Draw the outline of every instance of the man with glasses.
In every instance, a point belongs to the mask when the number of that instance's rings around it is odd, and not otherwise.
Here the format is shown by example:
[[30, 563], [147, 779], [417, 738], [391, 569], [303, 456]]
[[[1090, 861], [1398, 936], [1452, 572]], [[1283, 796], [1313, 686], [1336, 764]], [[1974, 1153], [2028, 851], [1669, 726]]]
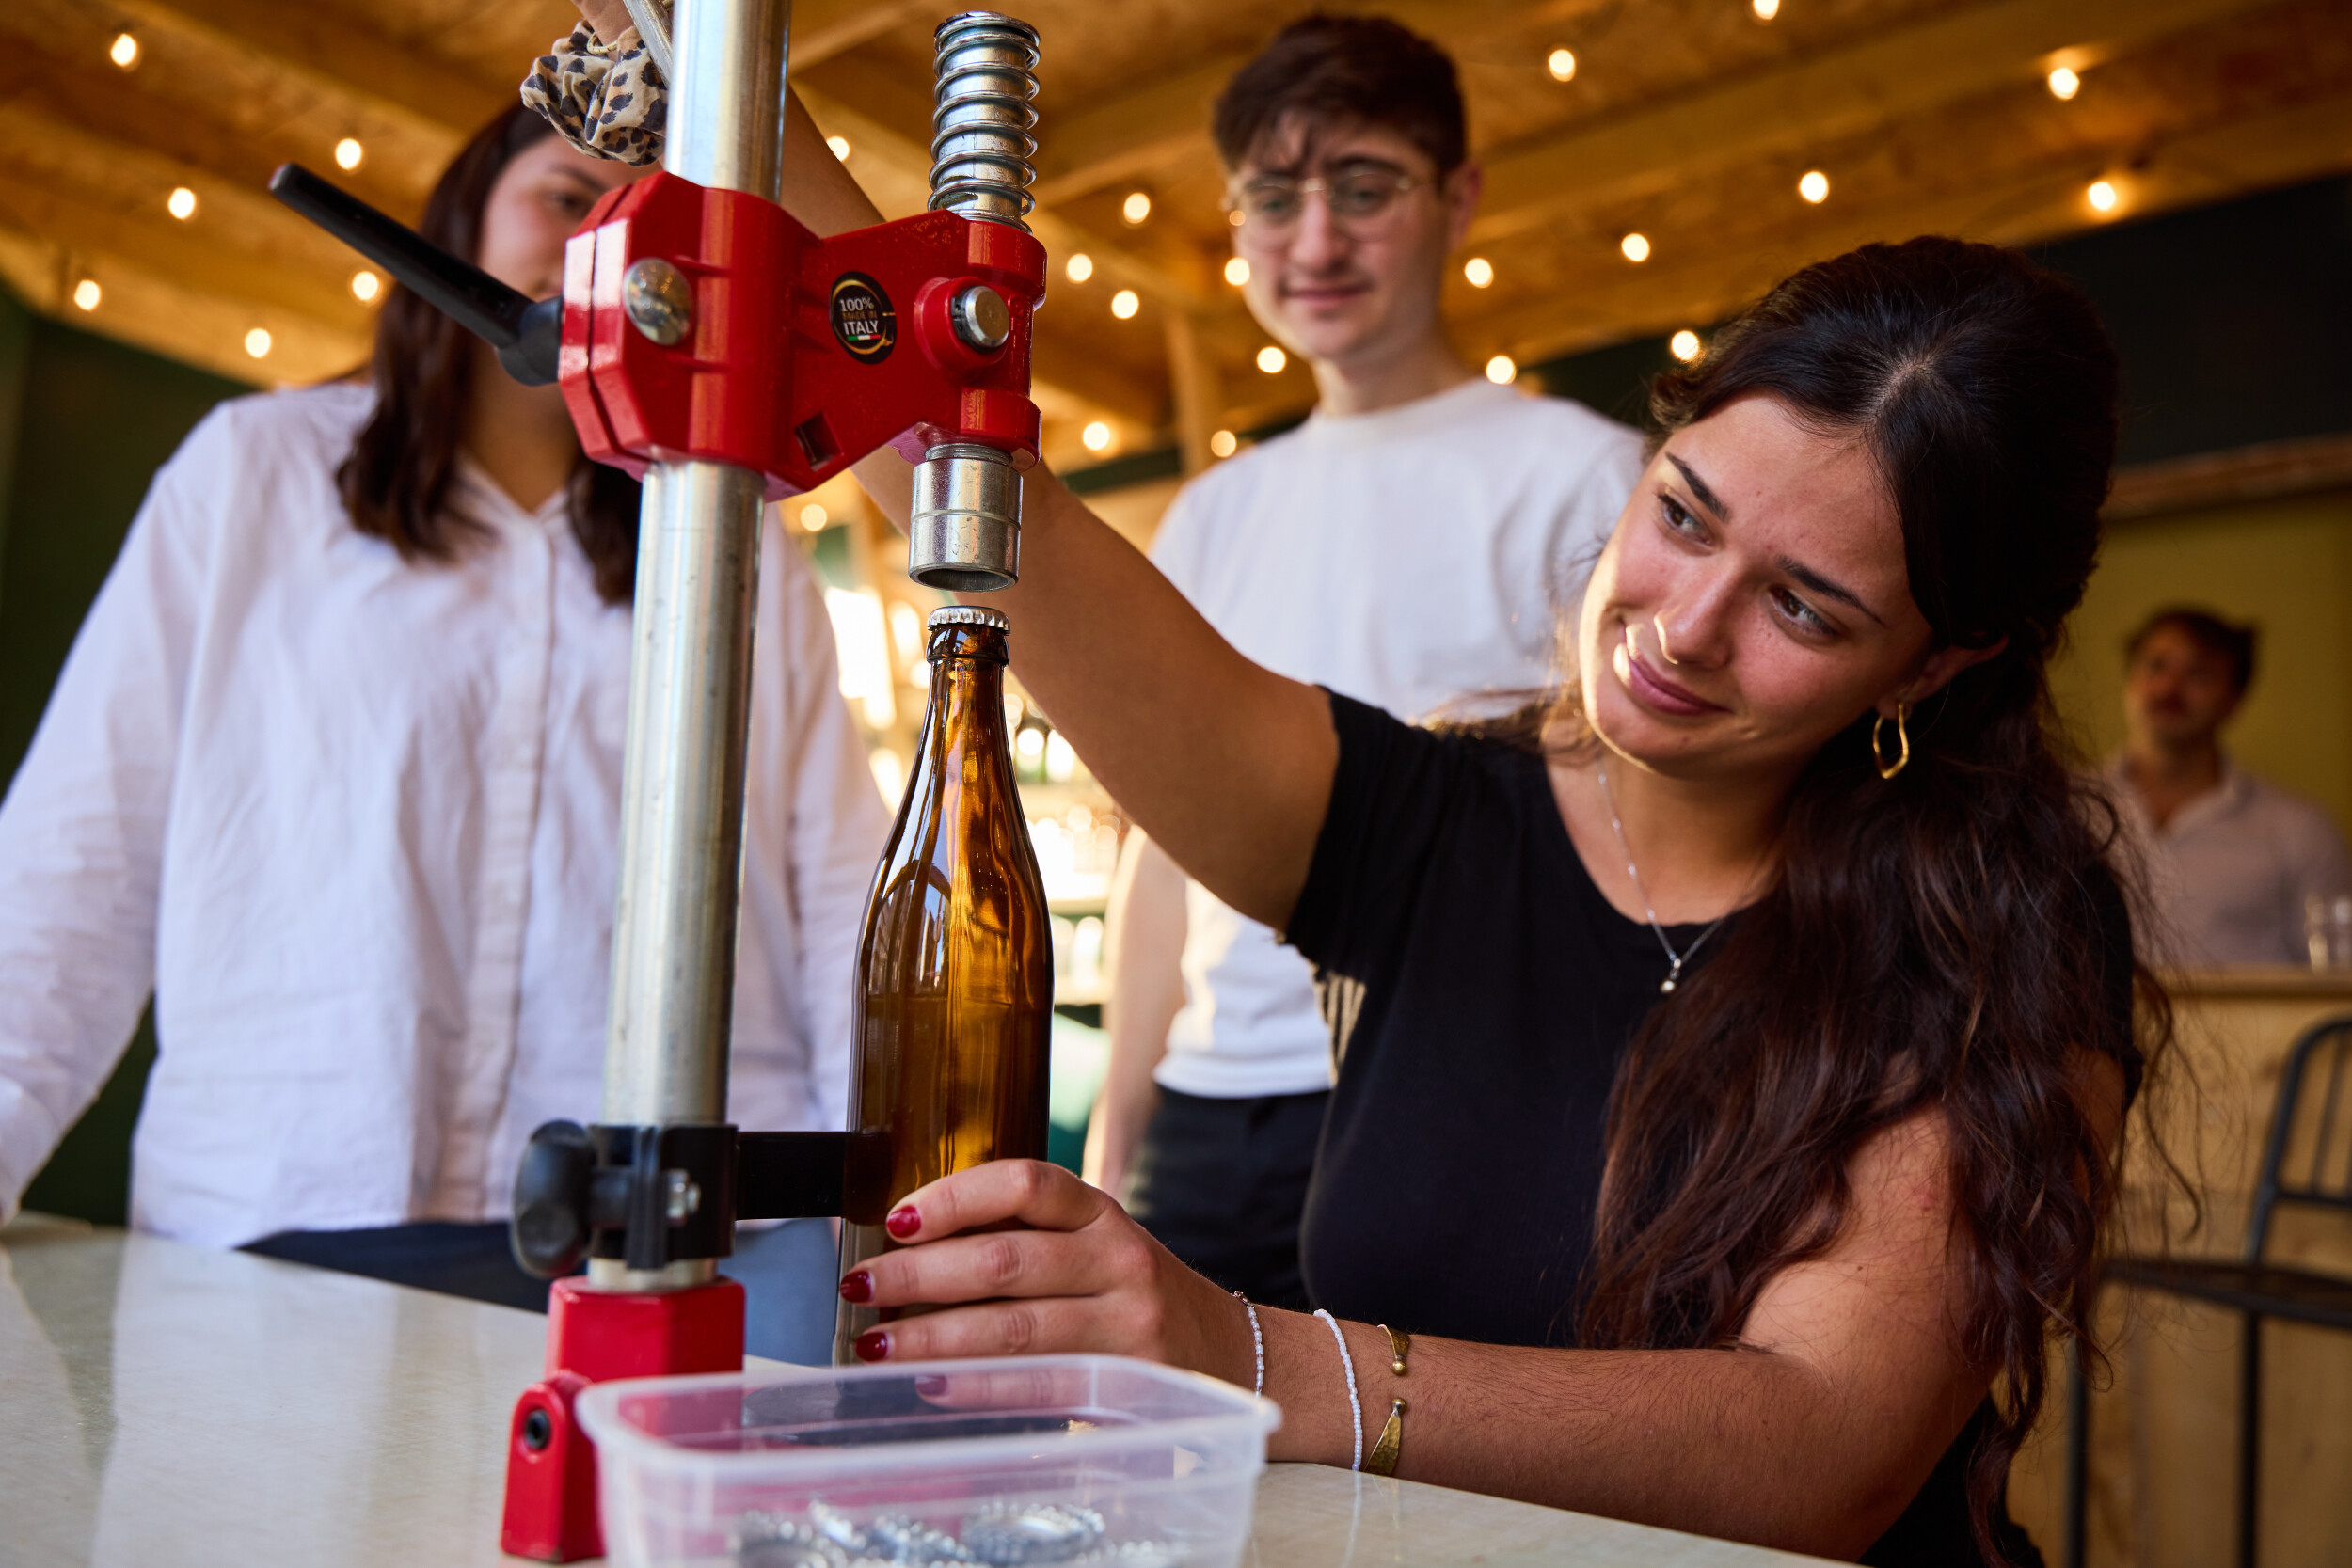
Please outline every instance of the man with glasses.
[[[1568, 401], [1528, 397], [1472, 373], [1446, 338], [1438, 305], [1450, 256], [1466, 235], [1480, 194], [1453, 61], [1428, 41], [1385, 18], [1321, 16], [1291, 24], [1232, 78], [1216, 104], [1214, 125], [1249, 309], [1267, 332], [1313, 369], [1319, 400], [1308, 421], [1200, 475], [1175, 499], [1153, 543], [1153, 561], [1242, 654], [1279, 672], [1412, 716], [1481, 692], [1529, 693], [1555, 683], [1554, 637], [1643, 467], [1637, 435]], [[1086, 1170], [1190, 1265], [1257, 1301], [1305, 1307], [1297, 1228], [1333, 1066], [1308, 965], [1271, 931], [1221, 905], [1136, 833], [1120, 870], [1109, 914], [1111, 1069], [1090, 1132]]]

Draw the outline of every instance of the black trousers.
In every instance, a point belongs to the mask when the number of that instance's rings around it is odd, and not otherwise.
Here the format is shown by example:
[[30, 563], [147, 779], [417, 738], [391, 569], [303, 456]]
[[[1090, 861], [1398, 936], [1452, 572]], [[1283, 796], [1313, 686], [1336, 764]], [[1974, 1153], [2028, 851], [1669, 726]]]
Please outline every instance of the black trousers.
[[1132, 1215], [1183, 1261], [1226, 1289], [1243, 1291], [1254, 1302], [1303, 1310], [1310, 1306], [1298, 1253], [1302, 1212], [1328, 1097], [1327, 1092], [1237, 1099], [1209, 1099], [1161, 1089], [1158, 1108], [1147, 1126], [1132, 1168], [1124, 1203]]

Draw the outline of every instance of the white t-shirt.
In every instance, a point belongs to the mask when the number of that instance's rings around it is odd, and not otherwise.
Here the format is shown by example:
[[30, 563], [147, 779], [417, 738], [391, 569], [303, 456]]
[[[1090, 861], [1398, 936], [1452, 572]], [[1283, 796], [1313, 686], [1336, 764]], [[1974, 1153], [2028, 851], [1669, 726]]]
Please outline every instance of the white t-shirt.
[[[559, 498], [526, 513], [467, 465], [462, 500], [491, 535], [451, 564], [412, 564], [352, 527], [333, 480], [374, 394], [343, 385], [232, 400], [208, 416], [160, 471], [86, 621], [0, 813], [0, 1216], [103, 1083], [152, 990], [160, 1050], [135, 1135], [133, 1226], [199, 1244], [234, 1245], [271, 1232], [503, 1218], [522, 1142], [545, 1119], [594, 1120], [600, 1107], [630, 653], [630, 607], [602, 600]], [[839, 1128], [846, 1113], [854, 953], [867, 888], [889, 820], [837, 686], [834, 642], [813, 574], [770, 509], [759, 572], [729, 1098], [732, 1120], [751, 1128]]]
[[[1154, 562], [1239, 652], [1276, 672], [1417, 718], [1466, 695], [1546, 688], [1584, 580], [1643, 467], [1639, 435], [1570, 401], [1527, 396], [1479, 378], [1417, 402], [1356, 417], [1311, 416], [1304, 424], [1200, 475], [1173, 501], [1152, 547]], [[1154, 1078], [1166, 1088], [1212, 1099], [1316, 1092], [1331, 1083], [1330, 1047], [1306, 962], [1272, 933], [1188, 881], [1184, 1001]]]

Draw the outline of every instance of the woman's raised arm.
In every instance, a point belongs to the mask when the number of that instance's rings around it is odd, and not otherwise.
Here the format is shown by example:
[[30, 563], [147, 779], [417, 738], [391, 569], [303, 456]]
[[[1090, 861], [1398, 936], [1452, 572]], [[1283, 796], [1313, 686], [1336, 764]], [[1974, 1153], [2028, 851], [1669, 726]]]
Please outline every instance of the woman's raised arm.
[[[1013, 669], [1104, 785], [1174, 861], [1236, 911], [1278, 927], [1285, 924], [1303, 886], [1337, 764], [1337, 739], [1322, 692], [1256, 666], [1226, 643], [1146, 559], [1041, 466], [1025, 476], [1020, 585], [981, 600], [1011, 617]], [[784, 205], [814, 230], [828, 235], [882, 221], [794, 94], [787, 110]], [[911, 466], [886, 448], [857, 465], [858, 478], [884, 512], [903, 529], [911, 498]]]

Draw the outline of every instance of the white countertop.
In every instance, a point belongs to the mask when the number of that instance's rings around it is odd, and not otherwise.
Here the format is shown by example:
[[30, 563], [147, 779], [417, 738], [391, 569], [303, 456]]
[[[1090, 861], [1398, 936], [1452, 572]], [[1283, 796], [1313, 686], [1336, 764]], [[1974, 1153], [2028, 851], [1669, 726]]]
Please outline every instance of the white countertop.
[[[268, 1568], [336, 1564], [438, 1568], [516, 1563], [498, 1550], [506, 1428], [516, 1399], [541, 1372], [544, 1317], [263, 1259], [28, 1216], [0, 1230], [0, 1566], [32, 1568], [99, 1563], [133, 1568]], [[1676, 1568], [1765, 1568], [1804, 1559], [1406, 1481], [1287, 1464], [1270, 1467], [1261, 1485], [1248, 1563], [1265, 1568], [1368, 1568], [1371, 1564], [1577, 1563]]]

